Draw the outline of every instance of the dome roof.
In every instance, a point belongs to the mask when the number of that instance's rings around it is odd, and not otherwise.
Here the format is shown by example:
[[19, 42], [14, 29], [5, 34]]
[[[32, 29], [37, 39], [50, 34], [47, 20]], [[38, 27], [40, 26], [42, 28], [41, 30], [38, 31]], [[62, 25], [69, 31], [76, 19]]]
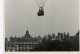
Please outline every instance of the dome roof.
[[27, 33], [29, 33], [28, 29], [26, 32]]

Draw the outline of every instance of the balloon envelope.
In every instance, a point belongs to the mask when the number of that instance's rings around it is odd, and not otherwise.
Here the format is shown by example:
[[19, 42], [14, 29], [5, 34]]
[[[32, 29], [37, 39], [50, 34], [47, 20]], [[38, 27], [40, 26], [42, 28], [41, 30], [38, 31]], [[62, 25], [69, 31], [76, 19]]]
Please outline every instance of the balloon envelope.
[[39, 8], [43, 8], [47, 0], [35, 0], [37, 4], [39, 7]]

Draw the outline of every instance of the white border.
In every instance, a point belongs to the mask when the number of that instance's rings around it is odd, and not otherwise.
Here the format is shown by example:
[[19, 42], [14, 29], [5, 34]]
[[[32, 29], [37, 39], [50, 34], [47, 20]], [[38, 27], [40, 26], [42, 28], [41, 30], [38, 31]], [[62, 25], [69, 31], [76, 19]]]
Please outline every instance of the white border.
[[3, 0], [0, 0], [0, 54], [3, 54]]

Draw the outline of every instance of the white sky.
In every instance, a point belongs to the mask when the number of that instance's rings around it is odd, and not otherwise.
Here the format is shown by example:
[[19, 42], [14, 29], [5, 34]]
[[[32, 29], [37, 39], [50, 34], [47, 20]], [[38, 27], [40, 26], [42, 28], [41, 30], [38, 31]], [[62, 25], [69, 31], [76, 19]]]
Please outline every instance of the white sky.
[[42, 37], [45, 33], [46, 34], [50, 33], [49, 34], [53, 33], [57, 34], [59, 32], [67, 32], [65, 33], [69, 32], [71, 36], [72, 35], [76, 35], [74, 34], [78, 31], [79, 23], [79, 16], [78, 11], [79, 13], [78, 8], [79, 10], [78, 6], [79, 8], [78, 4], [78, 0], [47, 0], [46, 5], [45, 3], [44, 11], [45, 15], [40, 17], [38, 16], [37, 15], [38, 9], [39, 9], [35, 1], [36, 0], [6, 0], [5, 3], [5, 27], [6, 37], [13, 36], [23, 36], [25, 33], [27, 29], [27, 26], [29, 31], [30, 31], [31, 36], [35, 36], [36, 33], [36, 36], [40, 34]]

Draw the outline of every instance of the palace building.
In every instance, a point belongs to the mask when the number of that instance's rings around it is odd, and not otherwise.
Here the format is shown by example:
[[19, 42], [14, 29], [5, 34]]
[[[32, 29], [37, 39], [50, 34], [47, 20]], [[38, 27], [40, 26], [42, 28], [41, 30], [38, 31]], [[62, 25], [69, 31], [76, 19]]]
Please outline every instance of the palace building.
[[[8, 41], [8, 38], [5, 38], [5, 51], [8, 52], [10, 51], [10, 52], [13, 52], [13, 51], [20, 51], [21, 52], [21, 51], [36, 51], [37, 49], [38, 51], [41, 50], [41, 51], [46, 51], [47, 49], [49, 49], [50, 45], [48, 43], [51, 43], [52, 45], [51, 45], [52, 46], [50, 50], [52, 49], [57, 50], [57, 48], [55, 48], [56, 45], [59, 44], [60, 46], [67, 47], [65, 48], [66, 51], [66, 48], [68, 48], [68, 50], [74, 50], [75, 51], [75, 50], [79, 50], [79, 31], [76, 33], [76, 35], [72, 36], [69, 35], [69, 33], [66, 34], [65, 32], [64, 33], [58, 33], [58, 35], [56, 35], [52, 33], [52, 35], [49, 34], [48, 35], [44, 35], [43, 39], [40, 35], [36, 37], [33, 37], [29, 34], [29, 31], [27, 30], [26, 33], [24, 34], [24, 36], [21, 37], [17, 37], [17, 36], [13, 37], [11, 36]], [[63, 44], [68, 43], [66, 45]], [[57, 46], [58, 48], [61, 48]], [[64, 48], [62, 48], [63, 50]], [[50, 42], [50, 41], [52, 41]], [[56, 43], [55, 42], [56, 42]], [[58, 42], [58, 43], [57, 43]], [[75, 42], [75, 43], [74, 42]], [[57, 44], [56, 44], [57, 43]], [[67, 46], [68, 45], [68, 46]], [[55, 49], [54, 49], [55, 48]], [[60, 49], [59, 50], [60, 50]]]
[[39, 36], [35, 38], [34, 38], [30, 35], [28, 30], [27, 30], [24, 36], [20, 37], [15, 37], [17, 36], [13, 37], [11, 35], [9, 42], [6, 37], [5, 39], [5, 51], [29, 51], [41, 44], [42, 44], [42, 38]]

